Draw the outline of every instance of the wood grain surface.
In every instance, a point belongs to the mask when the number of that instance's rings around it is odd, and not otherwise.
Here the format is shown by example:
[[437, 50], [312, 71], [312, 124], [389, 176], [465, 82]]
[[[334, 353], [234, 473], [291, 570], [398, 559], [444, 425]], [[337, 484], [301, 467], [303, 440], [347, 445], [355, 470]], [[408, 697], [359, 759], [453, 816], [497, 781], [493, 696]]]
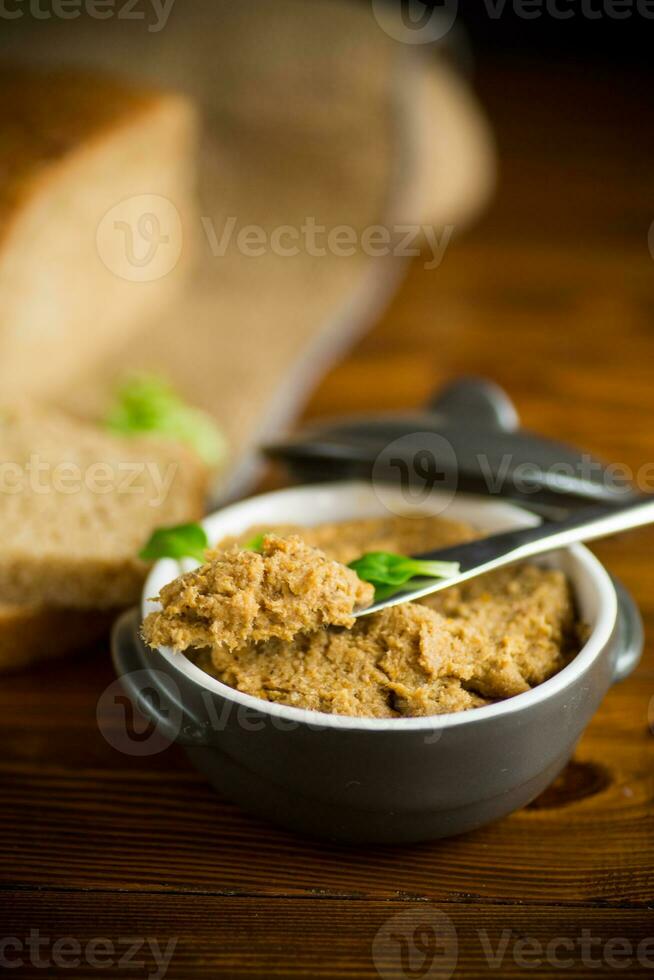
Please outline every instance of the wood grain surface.
[[[646, 654], [633, 677], [612, 689], [578, 746], [575, 758], [557, 782], [529, 807], [492, 826], [456, 839], [407, 847], [346, 847], [305, 840], [246, 816], [208, 788], [176, 747], [147, 758], [128, 757], [112, 746], [115, 721], [98, 697], [114, 679], [106, 648], [3, 680], [0, 691], [2, 805], [0, 809], [0, 937], [17, 938], [2, 954], [23, 966], [13, 975], [163, 976], [147, 938], [172, 951], [166, 977], [430, 978], [495, 976], [648, 976], [654, 968], [654, 653], [649, 636], [654, 625], [654, 530], [644, 530], [597, 546], [599, 557], [634, 591], [649, 630]], [[639, 471], [654, 458], [654, 261], [648, 248], [648, 228], [653, 219], [651, 105], [654, 94], [646, 79], [571, 69], [482, 69], [477, 82], [497, 130], [502, 166], [500, 194], [483, 224], [450, 247], [440, 268], [426, 272], [417, 259], [400, 295], [380, 325], [319, 387], [306, 414], [419, 406], [439, 384], [462, 373], [489, 375], [512, 393], [526, 425]], [[105, 938], [105, 967], [92, 965], [88, 942]], [[38, 966], [26, 945], [32, 929], [45, 939]], [[130, 936], [142, 946], [124, 963]], [[67, 936], [74, 945], [54, 947]]]

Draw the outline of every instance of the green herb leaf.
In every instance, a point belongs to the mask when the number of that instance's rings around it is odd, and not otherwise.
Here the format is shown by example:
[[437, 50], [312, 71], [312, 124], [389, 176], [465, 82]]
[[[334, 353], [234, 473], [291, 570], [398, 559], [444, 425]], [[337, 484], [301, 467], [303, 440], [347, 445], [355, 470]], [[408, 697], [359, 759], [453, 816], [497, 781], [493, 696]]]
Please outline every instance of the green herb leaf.
[[387, 552], [370, 552], [350, 563], [349, 567], [354, 570], [361, 579], [375, 585], [375, 602], [382, 601], [401, 591], [403, 587], [416, 578], [446, 578], [457, 574], [460, 566], [456, 563], [420, 560]]
[[248, 542], [242, 546], [243, 550], [257, 552], [261, 552], [263, 545], [264, 538], [268, 532], [262, 532], [257, 535]]
[[214, 467], [222, 461], [225, 455], [225, 442], [216, 424], [208, 414], [187, 404], [166, 381], [155, 376], [145, 375], [136, 375], [125, 382], [118, 390], [116, 404], [105, 419], [108, 430], [121, 435], [156, 434], [176, 440], [191, 446], [208, 466]]
[[193, 557], [204, 564], [205, 558], [205, 552], [209, 544], [206, 533], [199, 524], [188, 524], [174, 527], [163, 527], [154, 531], [146, 545], [139, 553], [139, 557], [146, 561], [152, 561], [168, 557], [176, 559], [187, 557]]

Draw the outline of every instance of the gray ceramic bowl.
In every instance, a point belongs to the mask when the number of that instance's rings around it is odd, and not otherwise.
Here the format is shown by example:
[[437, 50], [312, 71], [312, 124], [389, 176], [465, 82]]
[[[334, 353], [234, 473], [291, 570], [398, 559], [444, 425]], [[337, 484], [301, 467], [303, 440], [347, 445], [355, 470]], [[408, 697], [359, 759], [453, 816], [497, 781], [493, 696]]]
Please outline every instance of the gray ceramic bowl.
[[[573, 584], [581, 614], [592, 629], [586, 646], [560, 673], [533, 690], [493, 705], [458, 714], [395, 720], [346, 718], [268, 703], [226, 687], [171, 650], [148, 651], [137, 637], [140, 619], [153, 605], [145, 599], [142, 611], [125, 614], [114, 632], [114, 663], [125, 687], [160, 737], [184, 745], [193, 764], [225, 795], [249, 810], [293, 829], [327, 838], [365, 842], [409, 842], [457, 834], [493, 821], [528, 803], [548, 785], [570, 758], [576, 743], [611, 684], [629, 674], [640, 657], [643, 639], [641, 618], [632, 600], [585, 547], [578, 546], [547, 557], [544, 563], [564, 569]], [[368, 484], [345, 483], [288, 489], [250, 499], [219, 511], [204, 522], [211, 541], [257, 524], [294, 522], [307, 525], [406, 509], [401, 498], [395, 504], [384, 490], [381, 500]], [[457, 495], [441, 512], [494, 531], [535, 522], [532, 516], [508, 504]], [[176, 562], [165, 559], [153, 569], [143, 594], [150, 597], [182, 570]]]

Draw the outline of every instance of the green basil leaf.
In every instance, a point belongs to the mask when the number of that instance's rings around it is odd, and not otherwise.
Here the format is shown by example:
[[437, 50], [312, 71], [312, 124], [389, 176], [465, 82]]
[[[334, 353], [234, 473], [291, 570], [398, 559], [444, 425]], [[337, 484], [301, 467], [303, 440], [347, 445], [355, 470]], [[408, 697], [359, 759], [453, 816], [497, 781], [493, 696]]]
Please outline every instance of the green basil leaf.
[[144, 434], [154, 434], [170, 438], [191, 446], [208, 466], [215, 467], [225, 458], [225, 441], [213, 419], [206, 413], [187, 404], [165, 380], [149, 375], [137, 375], [127, 380], [118, 390], [115, 405], [105, 420], [106, 427], [114, 433], [125, 436]]
[[248, 542], [242, 546], [243, 550], [257, 552], [261, 552], [264, 540], [268, 532], [262, 532], [257, 535]]
[[204, 564], [205, 558], [205, 552], [209, 544], [206, 533], [199, 524], [187, 524], [173, 527], [163, 527], [154, 531], [144, 548], [140, 551], [139, 556], [142, 560], [152, 561], [168, 557], [176, 559], [187, 557], [193, 557]]
[[397, 593], [401, 588], [417, 578], [443, 578], [458, 574], [460, 564], [416, 559], [387, 552], [370, 552], [350, 563], [349, 567], [354, 570], [361, 579], [375, 585], [375, 601], [382, 601]]

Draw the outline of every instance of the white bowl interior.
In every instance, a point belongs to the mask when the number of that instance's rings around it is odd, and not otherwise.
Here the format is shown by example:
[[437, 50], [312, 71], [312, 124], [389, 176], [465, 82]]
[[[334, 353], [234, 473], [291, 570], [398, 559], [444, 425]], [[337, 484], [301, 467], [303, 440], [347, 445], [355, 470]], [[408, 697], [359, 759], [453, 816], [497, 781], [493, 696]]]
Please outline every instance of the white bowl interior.
[[[201, 685], [233, 700], [271, 714], [296, 720], [317, 721], [329, 727], [354, 727], [372, 729], [435, 727], [448, 723], [462, 723], [482, 713], [503, 713], [524, 705], [526, 700], [540, 698], [572, 680], [572, 675], [584, 670], [610, 639], [617, 613], [617, 599], [611, 580], [602, 565], [585, 547], [579, 545], [541, 557], [537, 563], [562, 569], [572, 583], [581, 619], [591, 627], [591, 636], [581, 652], [558, 674], [529, 692], [473, 711], [432, 717], [388, 720], [348, 718], [269, 703], [234, 690], [204, 673], [183, 656], [163, 647], [161, 653], [173, 666]], [[254, 525], [294, 524], [302, 526], [402, 513], [405, 508], [400, 490], [394, 496], [386, 489], [381, 497], [370, 484], [352, 481], [291, 488], [250, 498], [227, 507], [209, 516], [202, 522], [212, 545], [228, 535], [237, 535]], [[510, 503], [469, 495], [458, 495], [452, 501], [443, 497], [442, 516], [467, 522], [492, 533], [515, 527], [535, 525], [539, 518]], [[154, 565], [144, 588], [142, 610], [144, 616], [159, 607], [153, 599], [163, 587], [184, 571], [197, 566], [196, 561], [165, 559]]]

